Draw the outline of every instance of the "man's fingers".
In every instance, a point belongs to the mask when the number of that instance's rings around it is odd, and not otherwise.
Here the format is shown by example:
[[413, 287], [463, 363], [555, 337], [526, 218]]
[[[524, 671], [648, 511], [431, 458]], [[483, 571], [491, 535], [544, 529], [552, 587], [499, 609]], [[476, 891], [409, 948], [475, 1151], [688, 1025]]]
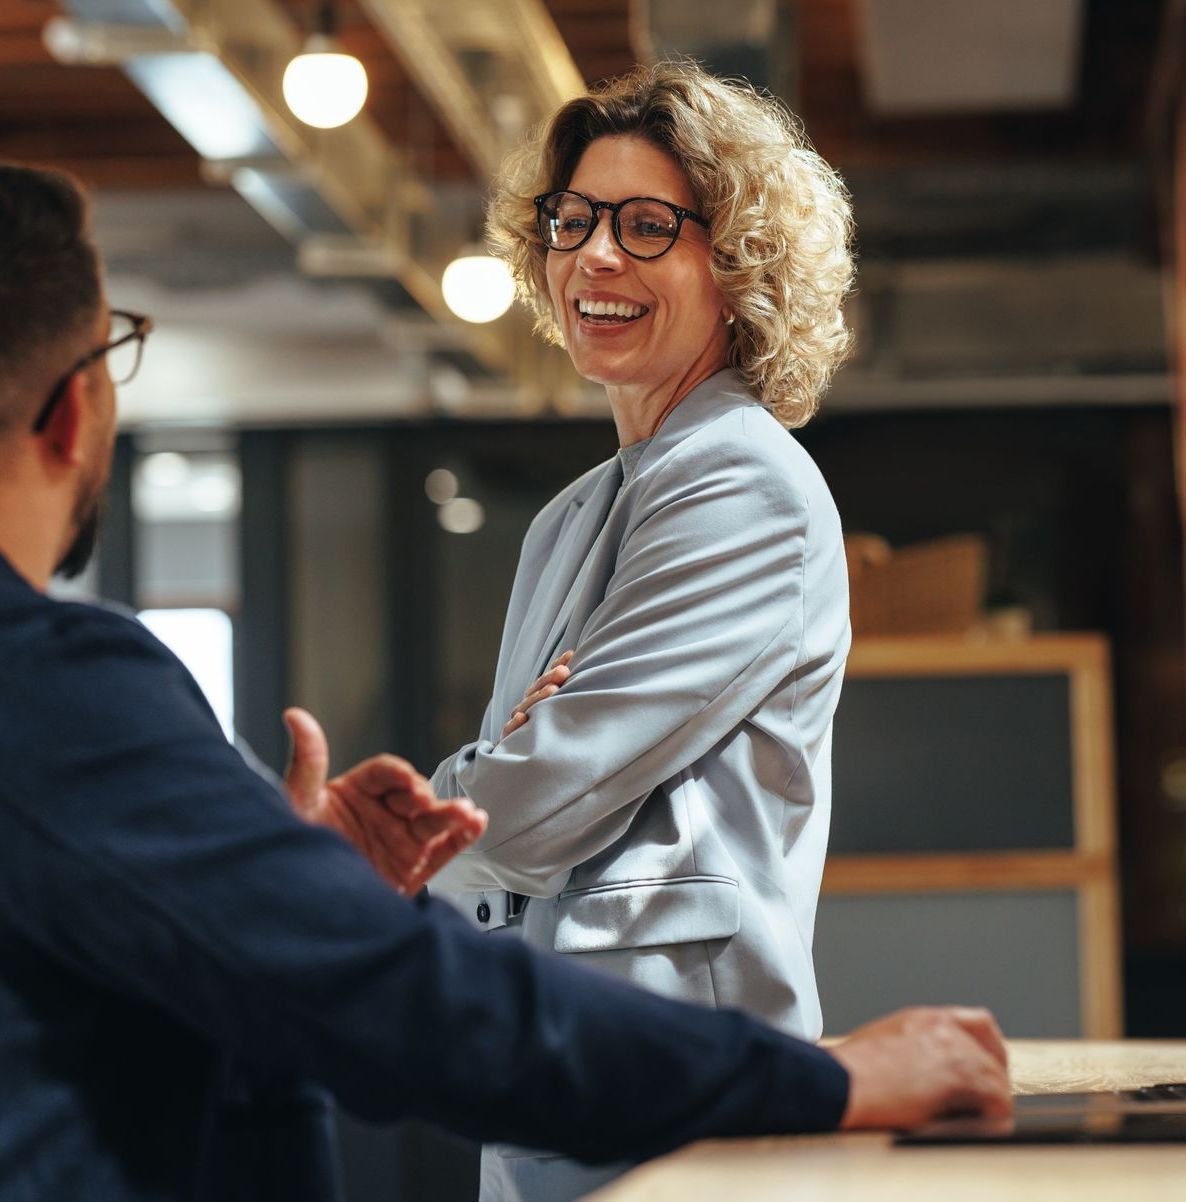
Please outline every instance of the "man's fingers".
[[417, 893], [436, 872], [461, 852], [473, 844], [485, 829], [486, 817], [484, 811], [475, 811], [481, 821], [442, 834], [428, 844], [423, 857], [413, 872], [409, 873], [402, 887], [402, 891], [409, 895]]
[[1004, 1117], [1012, 1113], [1013, 1106], [1009, 1079], [1007, 1074], [997, 1061], [986, 1054], [977, 1053], [975, 1059], [969, 1059], [964, 1068], [961, 1080], [953, 1085], [944, 1101], [943, 1112], [950, 1114], [971, 1113], [991, 1118]]
[[364, 761], [338, 780], [348, 780], [351, 786], [373, 797], [383, 797], [390, 793], [405, 793], [419, 804], [434, 800], [430, 784], [411, 764], [399, 757], [387, 753]]
[[1007, 1069], [1008, 1062], [1007, 1051], [1002, 1033], [995, 1019], [989, 1010], [977, 1007], [954, 1006], [949, 1011], [952, 1017], [1003, 1069]]
[[850, 1099], [842, 1124], [847, 1128], [874, 1127], [900, 1128], [955, 1112], [970, 1112], [1000, 1119], [1010, 1115], [1012, 1108], [1009, 1078], [995, 1022], [985, 1011], [962, 1007], [914, 1007], [867, 1024], [834, 1048], [832, 1053], [850, 1070]]
[[411, 817], [408, 821], [412, 834], [418, 841], [426, 843], [440, 835], [454, 830], [473, 831], [475, 839], [485, 828], [485, 816], [479, 817], [479, 810], [465, 798], [439, 804], [431, 810]]
[[283, 712], [283, 720], [289, 733], [292, 744], [290, 760], [285, 776], [285, 782], [290, 798], [301, 812], [306, 812], [315, 806], [328, 772], [329, 754], [327, 739], [319, 723], [308, 711], [298, 707], [291, 707]]

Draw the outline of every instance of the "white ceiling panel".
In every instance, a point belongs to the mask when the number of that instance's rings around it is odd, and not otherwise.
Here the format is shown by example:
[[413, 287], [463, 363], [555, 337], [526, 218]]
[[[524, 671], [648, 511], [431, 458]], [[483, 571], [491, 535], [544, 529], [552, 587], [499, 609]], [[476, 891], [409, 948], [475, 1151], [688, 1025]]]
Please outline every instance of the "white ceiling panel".
[[862, 29], [862, 45], [866, 98], [873, 111], [889, 116], [951, 112], [1048, 109], [1069, 106], [1075, 95], [1083, 20], [1082, 0], [858, 0]]

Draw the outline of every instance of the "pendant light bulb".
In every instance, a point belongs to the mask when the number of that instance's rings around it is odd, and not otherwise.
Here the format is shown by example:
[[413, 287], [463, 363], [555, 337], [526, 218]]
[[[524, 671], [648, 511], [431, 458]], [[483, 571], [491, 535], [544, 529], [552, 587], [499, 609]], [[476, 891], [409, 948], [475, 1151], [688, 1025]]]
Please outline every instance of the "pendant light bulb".
[[508, 267], [502, 260], [487, 254], [476, 248], [467, 248], [445, 268], [442, 278], [442, 293], [447, 306], [457, 316], [470, 323], [484, 323], [492, 321], [503, 315], [513, 302], [515, 287]]
[[300, 121], [315, 128], [330, 129], [346, 124], [360, 112], [367, 97], [368, 83], [365, 69], [359, 59], [340, 51], [330, 37], [324, 34], [315, 34], [306, 41], [303, 52], [292, 59], [285, 70], [282, 87], [284, 98], [290, 110]]

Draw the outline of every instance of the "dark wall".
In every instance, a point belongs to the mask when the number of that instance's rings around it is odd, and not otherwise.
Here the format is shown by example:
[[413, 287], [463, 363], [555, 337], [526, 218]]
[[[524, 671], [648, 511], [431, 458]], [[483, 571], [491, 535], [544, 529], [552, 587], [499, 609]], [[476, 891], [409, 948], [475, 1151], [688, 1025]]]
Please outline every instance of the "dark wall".
[[1181, 775], [1186, 771], [1186, 650], [1183, 643], [1182, 540], [1175, 491], [1171, 413], [1166, 408], [1108, 408], [876, 415], [820, 421], [801, 434], [832, 486], [848, 530], [871, 530], [898, 544], [964, 531], [979, 531], [991, 540], [991, 599], [1029, 607], [1040, 630], [1101, 630], [1112, 642], [1116, 725], [1117, 779], [1126, 954], [1127, 1028], [1132, 1035], [1186, 1035], [1186, 803]]

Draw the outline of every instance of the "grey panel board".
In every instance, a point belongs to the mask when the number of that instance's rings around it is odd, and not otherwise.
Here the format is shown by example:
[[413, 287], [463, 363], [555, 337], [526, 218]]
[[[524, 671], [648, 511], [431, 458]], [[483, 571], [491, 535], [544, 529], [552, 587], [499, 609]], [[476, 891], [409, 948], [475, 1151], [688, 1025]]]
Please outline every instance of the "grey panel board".
[[292, 629], [292, 701], [311, 710], [321, 720], [329, 740], [334, 772], [392, 746], [388, 694], [386, 579], [391, 541], [383, 512], [388, 485], [383, 440], [367, 430], [334, 434], [316, 430], [295, 435], [289, 462], [287, 509], [290, 532], [291, 565], [288, 583]]
[[997, 676], [924, 676], [847, 680], [836, 719], [833, 754], [833, 813], [830, 849], [833, 854], [986, 851], [1072, 847], [1074, 837], [1068, 678], [1062, 674], [1022, 674]]
[[815, 960], [826, 1034], [840, 1034], [897, 1007], [919, 1004], [987, 1004], [1009, 1037], [1064, 1038], [1081, 1036], [1077, 910], [1077, 897], [1069, 890], [1015, 892], [830, 895], [822, 897], [815, 936]]

